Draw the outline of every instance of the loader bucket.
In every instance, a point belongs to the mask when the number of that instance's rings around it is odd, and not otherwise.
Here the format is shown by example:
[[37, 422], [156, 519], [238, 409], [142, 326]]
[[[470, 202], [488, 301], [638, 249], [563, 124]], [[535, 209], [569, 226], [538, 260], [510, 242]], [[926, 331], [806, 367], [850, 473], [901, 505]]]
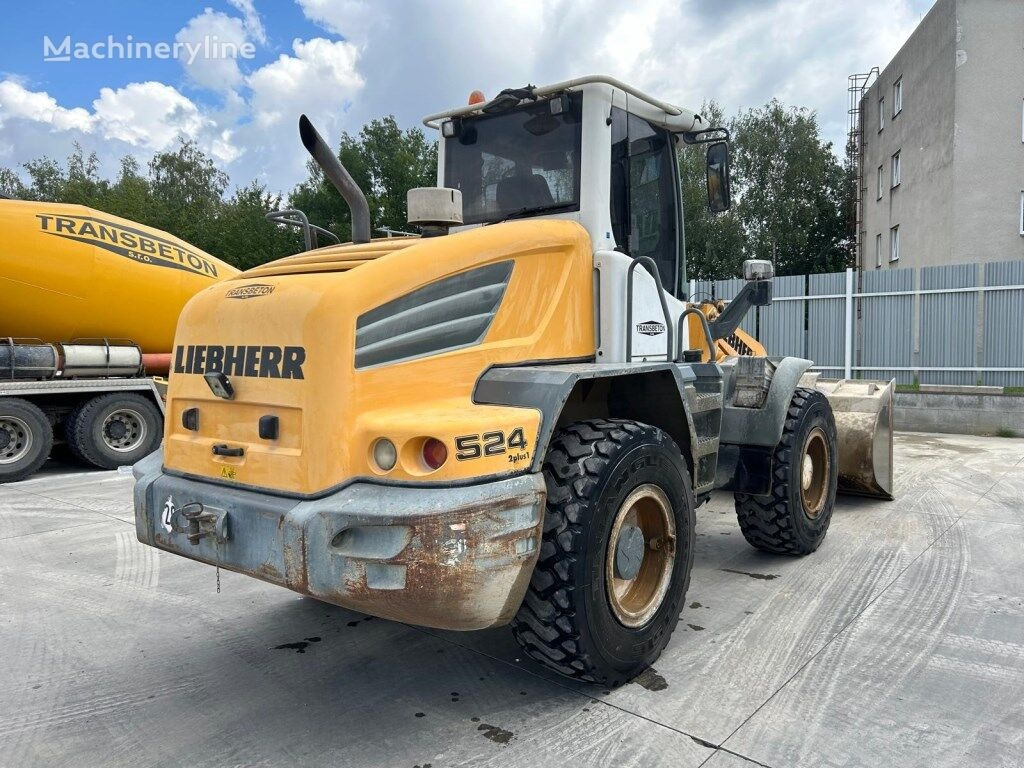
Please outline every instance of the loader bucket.
[[815, 377], [812, 385], [827, 396], [831, 404], [836, 422], [839, 453], [839, 470], [838, 491], [843, 493], [893, 500], [893, 402], [894, 380], [889, 382], [860, 380], [826, 380]]

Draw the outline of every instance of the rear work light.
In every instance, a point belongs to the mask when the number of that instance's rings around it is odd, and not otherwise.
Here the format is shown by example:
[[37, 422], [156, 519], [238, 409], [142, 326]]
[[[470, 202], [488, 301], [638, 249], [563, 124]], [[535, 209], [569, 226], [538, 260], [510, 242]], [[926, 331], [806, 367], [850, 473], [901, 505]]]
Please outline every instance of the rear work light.
[[423, 444], [422, 451], [422, 457], [425, 464], [429, 469], [434, 470], [438, 469], [446, 462], [448, 455], [447, 446], [441, 441], [432, 437], [426, 439]]

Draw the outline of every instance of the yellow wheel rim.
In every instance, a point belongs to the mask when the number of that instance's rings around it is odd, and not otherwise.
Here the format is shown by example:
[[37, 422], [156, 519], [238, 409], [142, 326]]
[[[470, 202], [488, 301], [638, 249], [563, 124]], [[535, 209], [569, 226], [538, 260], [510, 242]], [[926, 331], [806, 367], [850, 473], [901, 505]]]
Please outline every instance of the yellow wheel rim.
[[831, 459], [825, 434], [820, 427], [816, 427], [808, 434], [802, 449], [800, 468], [801, 498], [805, 512], [809, 518], [813, 519], [818, 517], [824, 508], [828, 493], [828, 483]]
[[[663, 602], [670, 585], [676, 553], [676, 538], [675, 521], [670, 502], [662, 489], [652, 484], [645, 484], [636, 488], [624, 501], [616, 514], [608, 544], [606, 560], [606, 582], [609, 602], [616, 619], [626, 627], [640, 627], [649, 622]], [[632, 563], [623, 578], [623, 568], [616, 568], [616, 555], [623, 556], [623, 551], [628, 545]], [[639, 543], [642, 534], [642, 550]]]

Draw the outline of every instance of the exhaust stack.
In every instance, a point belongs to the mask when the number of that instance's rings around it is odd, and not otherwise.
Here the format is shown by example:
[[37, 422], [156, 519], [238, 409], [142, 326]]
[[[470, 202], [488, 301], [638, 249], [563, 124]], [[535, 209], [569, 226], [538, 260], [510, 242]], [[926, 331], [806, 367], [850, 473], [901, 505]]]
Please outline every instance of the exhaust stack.
[[357, 243], [365, 243], [370, 241], [370, 220], [368, 204], [365, 196], [344, 166], [330, 149], [307, 117], [303, 113], [299, 120], [299, 133], [304, 146], [348, 204], [351, 214], [352, 242]]

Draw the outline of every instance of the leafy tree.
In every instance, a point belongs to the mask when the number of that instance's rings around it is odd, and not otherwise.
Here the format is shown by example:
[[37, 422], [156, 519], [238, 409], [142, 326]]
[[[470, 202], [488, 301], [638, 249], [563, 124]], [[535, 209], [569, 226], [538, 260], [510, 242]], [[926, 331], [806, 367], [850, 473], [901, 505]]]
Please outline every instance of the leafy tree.
[[[745, 238], [741, 223], [736, 213], [736, 206], [722, 214], [714, 214], [709, 210], [706, 182], [706, 145], [688, 145], [679, 150], [679, 164], [687, 259], [686, 280], [704, 280], [732, 276], [740, 272], [744, 256]], [[701, 113], [713, 127], [726, 125], [721, 109], [714, 101], [702, 106]]]
[[212, 229], [213, 237], [207, 250], [211, 253], [241, 269], [247, 269], [302, 250], [301, 236], [297, 230], [276, 225], [268, 221], [265, 216], [268, 211], [281, 209], [281, 196], [269, 193], [265, 187], [254, 180], [244, 187], [238, 188], [220, 208], [215, 225]]
[[[363, 127], [356, 137], [343, 132], [338, 156], [368, 199], [372, 228], [407, 229], [406, 193], [410, 188], [433, 185], [436, 178], [437, 144], [428, 140], [421, 129], [415, 128], [403, 131], [392, 115], [372, 121]], [[351, 238], [351, 218], [347, 205], [316, 164], [309, 162], [309, 179], [297, 185], [291, 196], [291, 205], [304, 211], [312, 222], [333, 231], [346, 241]]]
[[804, 109], [788, 108], [774, 99], [763, 107], [747, 110], [732, 123], [736, 139], [733, 167], [736, 184], [741, 191], [737, 213], [746, 235], [748, 257], [774, 260], [778, 275], [836, 271], [847, 266], [849, 252], [845, 213], [848, 209], [849, 186], [845, 171], [833, 151], [831, 143], [821, 141], [815, 113]]

